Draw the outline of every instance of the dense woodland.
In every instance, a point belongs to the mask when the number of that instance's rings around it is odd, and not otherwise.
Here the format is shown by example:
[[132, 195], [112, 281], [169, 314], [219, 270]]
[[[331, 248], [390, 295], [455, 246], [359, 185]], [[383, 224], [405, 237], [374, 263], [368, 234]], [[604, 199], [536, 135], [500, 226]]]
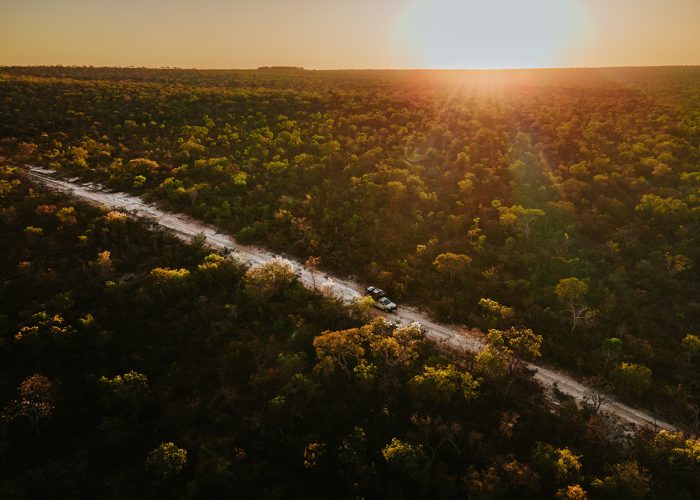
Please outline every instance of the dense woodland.
[[[184, 211], [228, 230], [242, 243], [256, 242], [301, 258], [320, 257], [320, 267], [380, 286], [399, 302], [422, 305], [440, 319], [483, 329], [529, 329], [542, 337], [541, 358], [697, 433], [700, 398], [700, 73], [699, 67], [489, 72], [357, 71], [321, 72], [290, 68], [249, 71], [209, 71], [46, 67], [42, 68], [0, 68], [0, 147], [8, 165], [35, 164], [145, 196], [175, 210]], [[109, 310], [110, 328], [146, 332], [169, 317], [178, 332], [206, 301], [228, 301], [230, 283], [222, 277], [221, 299], [210, 296], [217, 287], [161, 293], [156, 307], [132, 290], [125, 311]], [[197, 251], [169, 243], [148, 243], [155, 235], [126, 238], [126, 283], [156, 278], [148, 267], [171, 270], [196, 268]], [[308, 326], [306, 369], [315, 364], [309, 338], [325, 329], [349, 328], [343, 313], [301, 311], [310, 298], [279, 298], [280, 311], [255, 309], [259, 318], [288, 318], [262, 328], [226, 323], [227, 327], [260, 335], [289, 334], [288, 315], [300, 316]], [[97, 252], [116, 251], [97, 242], [79, 259], [81, 234], [68, 231], [60, 259], [94, 273]], [[105, 307], [94, 290], [80, 291], [87, 280], [74, 271], [76, 283], [69, 287], [81, 308]], [[43, 288], [24, 284], [6, 297], [39, 304]], [[49, 230], [38, 221], [21, 220], [21, 237], [41, 241]], [[7, 348], [15, 349], [15, 329], [41, 325], [21, 323], [14, 313], [6, 316]], [[200, 347], [201, 319], [192, 320], [189, 341]], [[153, 342], [151, 356], [166, 356], [167, 349], [192, 349]], [[6, 198], [24, 190], [6, 179], [0, 192]], [[29, 257], [3, 262], [11, 276]], [[67, 229], [60, 219], [74, 216], [59, 210], [46, 219]], [[46, 262], [36, 273], [57, 272], [58, 264]], [[87, 371], [105, 372], [109, 355]], [[5, 219], [15, 221], [13, 210], [5, 206]], [[183, 277], [183, 283], [197, 282], [195, 273]], [[16, 390], [18, 379], [11, 380], [5, 392]], [[139, 369], [123, 365], [120, 374]], [[239, 277], [244, 271], [238, 268], [227, 271]], [[104, 277], [87, 282], [103, 285]]]
[[1, 277], [0, 356], [3, 368], [0, 384], [0, 497], [5, 498], [496, 498], [696, 498], [700, 493], [700, 441], [664, 431], [628, 434], [590, 401], [582, 407], [555, 391], [551, 401], [512, 354], [537, 356], [542, 338], [527, 329], [491, 329], [489, 348], [478, 356], [441, 351], [426, 339], [418, 325], [395, 326], [382, 319], [370, 319], [360, 307], [347, 309], [331, 297], [303, 288], [282, 260], [251, 268], [206, 249], [198, 239], [188, 245], [118, 211], [106, 212], [32, 185], [16, 168], [0, 166]]

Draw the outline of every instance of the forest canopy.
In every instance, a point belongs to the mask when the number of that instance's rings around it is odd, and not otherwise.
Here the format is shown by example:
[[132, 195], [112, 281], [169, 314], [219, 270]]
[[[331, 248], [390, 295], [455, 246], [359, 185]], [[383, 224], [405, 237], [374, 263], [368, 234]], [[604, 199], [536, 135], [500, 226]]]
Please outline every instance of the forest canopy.
[[[304, 260], [312, 258], [324, 269], [382, 287], [396, 302], [426, 306], [438, 319], [491, 331], [529, 331], [540, 338], [542, 360], [592, 380], [621, 398], [654, 410], [696, 432], [700, 410], [700, 298], [700, 70], [696, 67], [499, 71], [303, 71], [292, 68], [262, 68], [250, 71], [212, 71], [71, 67], [4, 67], [0, 69], [0, 147], [8, 165], [34, 164], [54, 169], [60, 175], [94, 181], [148, 198], [170, 209], [186, 212], [234, 234], [239, 242], [261, 244]], [[80, 213], [73, 207], [46, 203], [36, 211], [51, 224], [28, 218], [19, 230], [28, 241], [41, 242], [55, 226], [79, 239]], [[167, 259], [152, 266], [145, 277], [163, 301], [177, 299], [201, 271]], [[63, 331], [68, 339], [82, 322], [67, 322], [62, 312], [36, 309], [13, 334], [28, 345], [52, 331]], [[82, 259], [93, 280], [110, 277], [118, 257], [111, 248], [101, 247]], [[414, 391], [426, 384], [458, 384], [448, 362], [415, 376]], [[398, 439], [385, 452], [410, 463], [423, 463], [425, 450]], [[624, 463], [599, 484], [613, 489], [617, 476], [643, 473]], [[0, 179], [0, 197], [19, 190], [16, 176]], [[308, 448], [309, 464], [320, 459], [323, 445]], [[153, 457], [181, 457], [176, 444]], [[369, 377], [374, 369], [369, 362], [357, 365]], [[120, 215], [115, 212], [110, 223], [118, 232]], [[217, 268], [215, 257], [197, 264]], [[277, 286], [260, 293], [274, 297]]]
[[[0, 179], [7, 188], [0, 198], [0, 228], [6, 237], [0, 259], [1, 284], [0, 357], [4, 367], [0, 381], [0, 495], [4, 498], [209, 498], [222, 496], [308, 498], [411, 498], [466, 496], [472, 498], [607, 498], [613, 495], [629, 498], [693, 498], [700, 492], [697, 441], [679, 433], [641, 431], [632, 435], [592, 404], [579, 405], [558, 393], [547, 397], [519, 362], [502, 367], [491, 358], [447, 352], [427, 340], [419, 324], [395, 325], [381, 318], [358, 317], [334, 299], [303, 288], [293, 275], [272, 273], [285, 265], [279, 260], [251, 268], [202, 246], [200, 240], [188, 245], [122, 213], [97, 209], [66, 196], [48, 192], [22, 178], [21, 170], [0, 165]], [[492, 329], [488, 333], [497, 360], [538, 355], [542, 338], [528, 329]], [[491, 311], [505, 312], [492, 302], [482, 304]]]

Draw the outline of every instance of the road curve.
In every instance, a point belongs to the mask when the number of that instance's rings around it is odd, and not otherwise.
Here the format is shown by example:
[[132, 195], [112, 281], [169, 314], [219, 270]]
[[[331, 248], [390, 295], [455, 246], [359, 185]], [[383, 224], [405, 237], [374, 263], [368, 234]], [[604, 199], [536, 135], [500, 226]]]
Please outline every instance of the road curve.
[[[262, 264], [280, 256], [256, 246], [238, 244], [232, 237], [221, 233], [215, 228], [184, 215], [164, 211], [136, 196], [118, 192], [109, 192], [100, 185], [89, 183], [79, 183], [77, 179], [64, 180], [54, 177], [53, 171], [34, 166], [26, 166], [25, 172], [29, 178], [55, 190], [72, 194], [86, 201], [112, 209], [126, 210], [136, 217], [149, 218], [156, 221], [161, 226], [171, 230], [182, 239], [189, 240], [201, 234], [210, 246], [217, 249], [228, 249], [241, 260], [251, 265]], [[426, 315], [411, 307], [401, 307], [393, 317], [404, 323], [418, 322], [425, 328], [428, 337], [438, 342], [459, 350], [479, 351], [484, 345], [483, 341], [463, 328], [453, 325], [446, 325], [434, 322]], [[362, 286], [354, 282], [312, 271], [296, 260], [287, 258], [298, 274], [301, 281], [307, 287], [321, 287], [348, 302], [361, 296]], [[547, 389], [554, 387], [581, 402], [585, 396], [595, 391], [567, 375], [527, 362], [526, 367], [534, 372], [534, 378]], [[674, 426], [658, 419], [645, 411], [633, 408], [608, 397], [600, 409], [616, 416], [622, 421], [632, 425], [675, 431], [679, 430]]]

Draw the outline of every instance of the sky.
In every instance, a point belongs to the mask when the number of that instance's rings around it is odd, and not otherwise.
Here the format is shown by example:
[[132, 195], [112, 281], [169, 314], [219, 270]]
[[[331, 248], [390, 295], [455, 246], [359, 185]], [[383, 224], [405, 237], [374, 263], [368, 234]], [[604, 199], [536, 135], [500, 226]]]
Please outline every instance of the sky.
[[129, 66], [204, 68], [253, 68], [261, 66], [284, 65], [320, 69], [355, 68], [457, 68], [482, 69], [550, 67], [677, 65], [700, 64], [700, 0], [206, 0], [0, 0], [0, 65], [60, 65]]

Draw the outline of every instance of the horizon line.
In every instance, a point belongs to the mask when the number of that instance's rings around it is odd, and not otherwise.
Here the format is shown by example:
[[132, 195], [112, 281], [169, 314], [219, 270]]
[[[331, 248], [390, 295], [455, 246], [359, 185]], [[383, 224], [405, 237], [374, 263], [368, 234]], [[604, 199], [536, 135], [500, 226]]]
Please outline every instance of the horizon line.
[[343, 67], [333, 68], [314, 68], [290, 65], [264, 65], [256, 67], [231, 67], [227, 68], [219, 67], [152, 66], [135, 66], [76, 64], [38, 64], [12, 65], [0, 64], [0, 69], [13, 68], [63, 68], [124, 69], [167, 70], [208, 71], [254, 71], [270, 69], [297, 71], [422, 71], [449, 71], [458, 72], [463, 71], [480, 72], [551, 70], [585, 70], [608, 69], [674, 68], [685, 68], [700, 67], [700, 62], [689, 64], [628, 65], [592, 66], [562, 66], [483, 68], [452, 68], [430, 67], [367, 67], [347, 68]]

